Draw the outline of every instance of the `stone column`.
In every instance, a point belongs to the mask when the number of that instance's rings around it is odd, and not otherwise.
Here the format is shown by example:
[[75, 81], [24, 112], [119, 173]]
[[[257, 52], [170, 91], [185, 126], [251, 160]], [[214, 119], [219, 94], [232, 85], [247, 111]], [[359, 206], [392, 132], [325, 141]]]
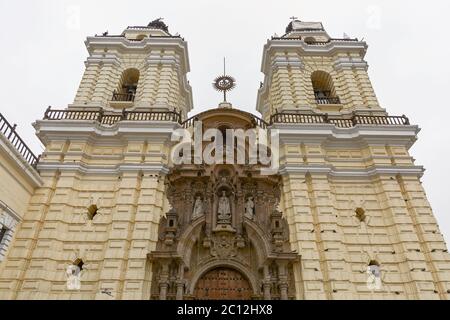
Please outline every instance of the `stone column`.
[[263, 289], [264, 300], [271, 300], [271, 286], [269, 270], [268, 265], [265, 265], [264, 268], [264, 274]]
[[288, 283], [286, 282], [282, 282], [279, 284], [280, 292], [280, 296], [281, 300], [288, 300]]
[[179, 265], [178, 276], [178, 280], [176, 283], [176, 300], [183, 300], [184, 290], [185, 286], [184, 275], [184, 266], [182, 262], [180, 262]]
[[183, 300], [184, 290], [184, 281], [180, 280], [176, 283], [177, 288], [176, 293], [176, 300]]
[[277, 263], [278, 267], [279, 283], [280, 295], [280, 299], [283, 300], [288, 300], [288, 279], [286, 262], [284, 261], [278, 261]]
[[264, 281], [263, 284], [263, 288], [264, 300], [271, 300], [271, 283], [268, 281]]
[[161, 281], [159, 284], [160, 291], [159, 300], [166, 300], [167, 298], [168, 285], [167, 281]]

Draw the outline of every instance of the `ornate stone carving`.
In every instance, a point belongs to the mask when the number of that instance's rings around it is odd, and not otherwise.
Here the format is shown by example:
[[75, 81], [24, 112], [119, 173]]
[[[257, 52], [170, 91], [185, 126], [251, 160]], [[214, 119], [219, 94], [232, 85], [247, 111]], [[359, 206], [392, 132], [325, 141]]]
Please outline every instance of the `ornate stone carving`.
[[[156, 299], [163, 297], [169, 299], [182, 298], [194, 298], [196, 282], [203, 277], [205, 270], [232, 266], [248, 279], [252, 279], [252, 296], [261, 298], [284, 299], [293, 297], [295, 288], [289, 284], [293, 282], [293, 266], [298, 256], [290, 250], [288, 225], [283, 216], [277, 209], [280, 197], [281, 176], [261, 176], [258, 166], [217, 164], [218, 165], [182, 165], [173, 167], [167, 176], [167, 195], [170, 205], [174, 208], [160, 224], [160, 238], [156, 250], [150, 254], [155, 267], [152, 282], [152, 297]], [[174, 260], [179, 268], [169, 274], [169, 267], [165, 272], [164, 266], [173, 264]], [[217, 128], [219, 124], [204, 122], [205, 128], [212, 127]], [[243, 119], [229, 120], [228, 124], [237, 123]], [[251, 126], [250, 123], [241, 123], [242, 127]]]
[[254, 215], [254, 209], [255, 205], [253, 199], [253, 197], [249, 197], [246, 202], [245, 207], [245, 216], [250, 219], [253, 219]]
[[231, 217], [232, 219], [230, 201], [227, 195], [226, 196], [226, 191], [222, 191], [220, 198], [219, 198], [217, 221], [218, 224], [231, 224]]
[[203, 201], [200, 196], [197, 196], [194, 207], [192, 215], [192, 219], [194, 220], [203, 215], [204, 211], [204, 206]]
[[231, 258], [237, 256], [237, 249], [235, 243], [235, 239], [227, 234], [221, 234], [223, 235], [215, 236], [212, 240], [211, 255], [218, 258], [223, 259]]

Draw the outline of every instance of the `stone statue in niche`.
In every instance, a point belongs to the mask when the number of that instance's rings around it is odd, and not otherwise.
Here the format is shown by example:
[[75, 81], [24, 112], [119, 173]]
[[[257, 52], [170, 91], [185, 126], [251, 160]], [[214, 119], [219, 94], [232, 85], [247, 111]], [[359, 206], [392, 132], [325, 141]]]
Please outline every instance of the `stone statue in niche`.
[[254, 209], [255, 205], [253, 199], [253, 197], [249, 197], [245, 205], [245, 216], [250, 219], [253, 219], [254, 215]]
[[192, 219], [195, 219], [203, 215], [204, 211], [204, 206], [203, 201], [200, 196], [197, 196], [196, 200], [195, 201], [192, 217]]
[[220, 224], [231, 224], [231, 210], [230, 201], [226, 194], [226, 191], [222, 191], [222, 195], [219, 199], [218, 212], [218, 219], [217, 223]]

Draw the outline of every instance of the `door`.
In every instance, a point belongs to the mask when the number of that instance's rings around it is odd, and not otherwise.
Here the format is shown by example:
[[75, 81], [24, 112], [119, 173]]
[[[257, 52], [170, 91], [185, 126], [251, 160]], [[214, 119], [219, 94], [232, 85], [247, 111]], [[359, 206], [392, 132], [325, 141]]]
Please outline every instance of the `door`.
[[239, 272], [233, 269], [227, 268], [216, 268], [203, 275], [196, 285], [194, 293], [195, 299], [200, 300], [250, 300], [252, 295], [252, 289], [247, 279]]

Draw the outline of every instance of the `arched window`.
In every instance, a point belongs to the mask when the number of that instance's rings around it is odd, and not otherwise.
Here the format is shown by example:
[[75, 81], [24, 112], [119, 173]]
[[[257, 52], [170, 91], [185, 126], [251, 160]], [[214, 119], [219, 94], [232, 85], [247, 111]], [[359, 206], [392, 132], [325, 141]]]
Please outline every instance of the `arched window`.
[[140, 75], [139, 69], [131, 68], [124, 71], [121, 77], [119, 87], [118, 89], [114, 91], [113, 96], [113, 101], [130, 101], [130, 102], [134, 101], [136, 93]]
[[1, 245], [2, 241], [8, 230], [7, 228], [2, 225], [0, 225], [0, 243]]
[[87, 214], [89, 220], [93, 220], [94, 218], [98, 213], [98, 207], [96, 205], [92, 205], [88, 207]]
[[365, 211], [363, 208], [358, 208], [355, 210], [356, 216], [361, 222], [364, 222], [366, 218]]
[[316, 71], [311, 74], [311, 79], [314, 91], [315, 99], [318, 104], [340, 104], [340, 99], [337, 97], [333, 83], [332, 77], [329, 73], [322, 71]]
[[148, 37], [145, 35], [138, 35], [136, 38], [136, 40], [141, 41], [146, 38]]
[[78, 267], [81, 272], [83, 269], [83, 267], [84, 263], [82, 259], [79, 258], [77, 259], [73, 262], [73, 265]]
[[304, 37], [304, 42], [307, 44], [315, 44], [316, 42], [315, 38], [313, 37], [306, 37], [305, 39]]

